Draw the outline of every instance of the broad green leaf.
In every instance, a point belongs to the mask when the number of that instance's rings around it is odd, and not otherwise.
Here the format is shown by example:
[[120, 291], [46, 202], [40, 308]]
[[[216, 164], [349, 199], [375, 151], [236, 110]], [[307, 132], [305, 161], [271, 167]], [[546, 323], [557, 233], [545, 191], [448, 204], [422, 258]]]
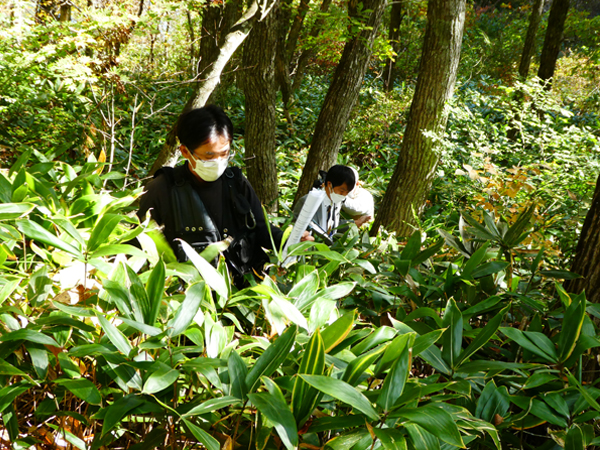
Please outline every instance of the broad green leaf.
[[447, 303], [443, 318], [443, 326], [447, 328], [442, 337], [442, 357], [449, 367], [453, 367], [458, 359], [462, 349], [463, 321], [462, 315], [453, 298], [451, 298]]
[[149, 305], [149, 311], [143, 311], [145, 320], [148, 325], [154, 325], [158, 316], [160, 309], [165, 288], [165, 283], [166, 279], [165, 272], [165, 266], [161, 257], [154, 267], [150, 275], [146, 284], [146, 289]]
[[418, 229], [410, 236], [403, 250], [400, 255], [400, 259], [405, 260], [412, 260], [420, 251], [422, 239], [421, 238], [421, 233]]
[[411, 341], [410, 346], [406, 345], [399, 357], [394, 364], [385, 379], [379, 395], [377, 399], [377, 403], [385, 412], [389, 412], [393, 407], [396, 402], [401, 396], [408, 377], [412, 361], [410, 349], [412, 343]]
[[265, 392], [257, 394], [248, 394], [248, 397], [255, 407], [272, 422], [280, 437], [283, 443], [288, 450], [294, 450], [298, 445], [298, 432], [293, 414], [283, 400], [276, 395]]
[[28, 383], [22, 382], [18, 384], [9, 385], [1, 389], [0, 390], [0, 413], [2, 413], [7, 407], [12, 405], [13, 401], [19, 396], [31, 388], [33, 386]]
[[104, 214], [96, 224], [91, 232], [87, 247], [88, 252], [92, 252], [98, 248], [102, 244], [108, 242], [108, 239], [118, 224], [123, 220], [123, 216], [119, 214]]
[[489, 310], [493, 308], [502, 300], [502, 296], [492, 296], [468, 308], [462, 312], [463, 316], [465, 320], [473, 316], [478, 315]]
[[142, 392], [146, 394], [153, 394], [159, 392], [173, 384], [178, 378], [181, 373], [177, 370], [164, 365], [153, 371], [144, 384]]
[[201, 404], [194, 407], [184, 414], [183, 413], [183, 417], [187, 417], [209, 413], [227, 407], [235, 405], [241, 404], [240, 399], [232, 396], [225, 396], [223, 397], [213, 398], [204, 402]]
[[352, 347], [351, 352], [358, 356], [362, 354], [381, 344], [392, 340], [396, 336], [397, 332], [393, 328], [386, 326], [379, 327], [372, 333], [361, 342], [358, 344]]
[[363, 427], [337, 436], [327, 442], [325, 446], [326, 450], [367, 450], [360, 446], [363, 439], [367, 439], [367, 448], [371, 448], [372, 441], [369, 443], [370, 436], [369, 432]]
[[115, 347], [125, 355], [129, 355], [132, 349], [131, 345], [129, 341], [123, 334], [120, 330], [107, 320], [101, 313], [97, 313], [98, 318], [101, 326], [104, 331], [107, 335], [109, 339]]
[[93, 405], [98, 405], [102, 402], [102, 397], [95, 384], [88, 380], [83, 378], [79, 378], [77, 379], [56, 379], [54, 382], [63, 386], [79, 398], [84, 401]]
[[346, 416], [342, 416], [332, 417], [328, 416], [315, 418], [312, 422], [308, 432], [315, 433], [325, 431], [359, 427], [365, 425], [365, 418], [361, 415], [350, 415]]
[[220, 443], [213, 437], [207, 432], [201, 428], [195, 425], [187, 419], [183, 419], [184, 424], [185, 424], [194, 436], [207, 450], [220, 450]]
[[419, 356], [425, 361], [438, 371], [447, 375], [450, 375], [452, 371], [451, 370], [443, 359], [442, 354], [439, 348], [432, 345], [427, 349], [421, 352]]
[[281, 364], [287, 357], [294, 343], [297, 330], [297, 325], [292, 325], [268, 347], [265, 351], [256, 361], [246, 378], [246, 386], [249, 392], [253, 392], [258, 387], [260, 376], [269, 376], [278, 369]]
[[473, 270], [471, 274], [472, 278], [475, 279], [482, 278], [499, 272], [503, 270], [508, 267], [509, 263], [502, 261], [490, 261], [492, 262], [485, 263]]
[[[378, 377], [396, 361], [401, 354], [405, 347], [412, 347], [415, 341], [416, 333], [414, 332], [409, 332], [396, 337], [385, 349], [385, 352], [377, 364], [373, 372], [374, 376]], [[412, 353], [414, 356], [414, 347]]]
[[143, 403], [144, 403], [144, 398], [134, 394], [129, 394], [119, 399], [107, 408], [104, 417], [102, 428], [102, 435], [104, 435], [115, 427], [129, 412]]
[[237, 352], [233, 350], [230, 355], [228, 362], [229, 375], [231, 387], [231, 395], [240, 399], [245, 400], [247, 392], [245, 381], [247, 374], [247, 366]]
[[[350, 362], [347, 366], [342, 377], [342, 380], [353, 386], [357, 385], [361, 377], [375, 360], [380, 357], [383, 353], [389, 349], [389, 347], [381, 346], [361, 355]], [[395, 360], [398, 355], [394, 355], [396, 356]]]
[[482, 391], [481, 395], [477, 401], [477, 405], [475, 415], [480, 418], [488, 422], [493, 422], [496, 414], [504, 418], [510, 406], [510, 401], [508, 392], [505, 386], [498, 388], [493, 380], [490, 380]]
[[461, 365], [456, 371], [462, 373], [472, 373], [492, 371], [515, 370], [533, 369], [541, 366], [540, 364], [530, 363], [513, 363], [501, 361], [479, 360], [473, 361]]
[[144, 258], [148, 257], [147, 253], [132, 245], [128, 244], [107, 244], [105, 245], [101, 245], [93, 252], [89, 253], [88, 258], [90, 260], [96, 258], [100, 258], [106, 256], [110, 256], [114, 255], [123, 254]]
[[17, 219], [28, 214], [30, 212], [35, 208], [35, 205], [31, 203], [6, 203], [4, 204], [0, 204], [0, 221]]
[[130, 319], [123, 317], [118, 317], [118, 319], [122, 321], [126, 324], [135, 329], [141, 332], [150, 336], [157, 336], [164, 332], [159, 328], [143, 323]]
[[580, 384], [574, 376], [567, 371], [567, 376], [570, 384], [576, 387], [582, 395], [586, 401], [591, 407], [600, 412], [600, 405], [591, 394], [587, 391], [585, 387]]
[[208, 286], [213, 289], [220, 297], [229, 298], [227, 284], [223, 278], [213, 266], [196, 252], [188, 243], [183, 240], [178, 240], [187, 256], [196, 268]]
[[204, 281], [193, 285], [188, 288], [186, 295], [183, 301], [172, 319], [168, 322], [167, 326], [169, 330], [169, 336], [174, 337], [183, 333], [192, 322], [199, 308], [202, 301], [207, 294]]
[[300, 374], [299, 376], [306, 382], [320, 391], [345, 403], [360, 411], [373, 420], [378, 420], [378, 415], [367, 398], [352, 386], [340, 380], [326, 376]]
[[558, 339], [559, 361], [564, 362], [568, 359], [575, 348], [582, 328], [586, 312], [586, 303], [585, 294], [576, 296], [573, 300], [571, 304], [567, 309], [564, 315], [562, 327]]
[[48, 336], [44, 334], [39, 331], [35, 331], [30, 329], [21, 329], [7, 333], [0, 337], [0, 342], [5, 342], [21, 340], [47, 345], [58, 347], [60, 346], [53, 338]]
[[446, 329], [442, 328], [416, 337], [413, 348], [413, 357], [414, 357], [425, 351], [430, 348], [433, 344], [437, 342], [442, 335]]
[[489, 243], [487, 242], [473, 253], [473, 254], [467, 261], [461, 272], [461, 278], [470, 278], [472, 273], [482, 262], [486, 256]]
[[515, 328], [506, 327], [502, 327], [498, 329], [506, 336], [510, 339], [518, 343], [522, 347], [541, 357], [547, 361], [551, 362], [556, 363], [556, 357], [550, 355], [533, 343], [524, 333], [524, 332]]
[[0, 290], [0, 305], [11, 295], [12, 295], [15, 290], [19, 285], [22, 280], [20, 279], [12, 279], [14, 280], [9, 280], [5, 282], [5, 283]]
[[548, 383], [555, 382], [559, 382], [560, 379], [557, 373], [540, 372], [536, 372], [528, 378], [523, 386], [523, 389], [530, 389], [538, 387]]
[[19, 230], [28, 237], [32, 239], [60, 249], [82, 260], [83, 260], [83, 255], [81, 251], [72, 245], [64, 241], [57, 236], [51, 233], [35, 222], [24, 219], [20, 219], [14, 222]]
[[511, 305], [507, 306], [489, 321], [484, 328], [480, 329], [476, 337], [462, 353], [455, 363], [455, 367], [459, 367], [463, 362], [483, 346], [493, 337], [500, 325], [504, 316]]
[[458, 428], [450, 414], [435, 404], [429, 404], [425, 406], [417, 408], [403, 408], [396, 413], [400, 416], [417, 424], [424, 429], [433, 434], [446, 443], [462, 448], [466, 448], [463, 442]]
[[[302, 426], [314, 409], [318, 396], [318, 391], [310, 386], [297, 375], [295, 379], [291, 402], [292, 410], [298, 426]], [[297, 374], [322, 375], [325, 367], [325, 354], [324, 343], [318, 330], [317, 330], [306, 345]]]
[[584, 442], [583, 434], [581, 430], [577, 425], [573, 425], [568, 431], [565, 440], [564, 450], [584, 450], [586, 446]]
[[386, 428], [381, 429], [379, 428], [372, 428], [375, 435], [379, 440], [385, 450], [407, 450], [407, 446], [406, 439], [403, 434], [399, 431], [394, 429]]
[[352, 329], [356, 315], [356, 309], [345, 314], [323, 330], [321, 334], [324, 343], [325, 353], [327, 353], [334, 348], [346, 338]]
[[407, 430], [415, 450], [440, 450], [440, 444], [437, 435], [429, 432], [415, 423], [408, 422], [403, 424], [403, 425]]
[[0, 375], [13, 376], [20, 376], [29, 377], [26, 373], [19, 369], [2, 359], [0, 359]]

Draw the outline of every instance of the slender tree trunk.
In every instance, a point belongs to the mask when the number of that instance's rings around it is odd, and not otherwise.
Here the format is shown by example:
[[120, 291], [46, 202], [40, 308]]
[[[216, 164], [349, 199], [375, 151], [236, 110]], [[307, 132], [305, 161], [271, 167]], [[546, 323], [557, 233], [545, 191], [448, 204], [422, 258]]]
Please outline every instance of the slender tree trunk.
[[59, 21], [62, 22], [70, 22], [71, 20], [71, 4], [68, 0], [64, 0], [60, 5]]
[[[398, 55], [400, 48], [400, 44], [399, 40], [400, 36], [400, 27], [403, 16], [402, 0], [395, 0], [392, 4], [389, 27], [388, 38], [391, 44], [393, 52]], [[395, 60], [388, 58], [385, 65], [383, 74], [384, 90], [389, 93], [393, 88], [396, 72], [395, 68], [396, 64]]]
[[191, 14], [188, 9], [186, 12], [187, 17], [187, 21], [190, 35], [190, 67], [193, 69], [196, 65], [196, 61], [195, 38], [195, 34]]
[[540, 66], [537, 77], [546, 82], [547, 89], [551, 89], [551, 80], [554, 74], [555, 67], [563, 37], [564, 27], [568, 11], [570, 4], [570, 0], [553, 0], [548, 20], [548, 24], [540, 60]]
[[537, 33], [544, 7], [544, 0], [534, 0], [530, 16], [528, 29], [525, 40], [523, 51], [521, 57], [519, 68], [519, 75], [522, 80], [526, 80], [528, 76], [531, 60], [535, 50], [535, 42]]
[[[223, 70], [225, 66], [235, 51], [247, 37], [256, 19], [264, 19], [263, 14], [266, 14], [262, 8], [259, 12], [258, 2], [254, 0], [242, 16], [237, 22], [229, 31], [219, 48], [219, 52], [214, 63], [210, 64], [210, 68], [205, 76], [205, 80], [193, 97], [189, 99], [184, 110], [191, 108], [199, 108], [205, 105], [207, 100], [218, 84]], [[165, 143], [150, 170], [148, 175], [153, 175], [156, 171], [165, 165], [174, 165], [177, 159], [177, 141], [174, 123], [167, 136]]]
[[[291, 80], [289, 72], [289, 66], [290, 60], [286, 49], [288, 32], [290, 31], [290, 27], [291, 11], [293, 7], [291, 0], [283, 0], [276, 12], [277, 17], [276, 24], [277, 31], [275, 65], [275, 80], [282, 94], [282, 99], [287, 116], [287, 111], [291, 96]], [[306, 0], [303, 0], [299, 9]], [[297, 13], [296, 18], [299, 17]]]
[[247, 177], [262, 203], [266, 205], [272, 210], [276, 210], [278, 195], [275, 134], [276, 126], [276, 111], [275, 107], [276, 95], [274, 69], [277, 35], [277, 30], [275, 26], [277, 11], [273, 10], [263, 21], [256, 23], [244, 45], [242, 85], [245, 96], [245, 156]]
[[352, 110], [356, 102], [372, 52], [372, 45], [377, 33], [386, 4], [386, 0], [365, 0], [362, 4], [362, 10], [358, 12], [357, 1], [351, 0], [348, 7], [351, 19], [359, 21], [366, 26], [348, 41], [346, 42], [342, 56], [334, 74], [333, 78], [319, 115], [311, 145], [299, 184], [294, 203], [309, 191], [320, 169], [326, 169], [335, 164], [339, 148]]
[[418, 78], [399, 157], [393, 176], [387, 188], [371, 231], [372, 236], [376, 234], [382, 224], [402, 238], [412, 233], [413, 214], [421, 215], [435, 175], [439, 157], [433, 136], [443, 133], [447, 119], [445, 104], [451, 98], [455, 83], [461, 48], [466, 8], [465, 0], [430, 0], [428, 5], [426, 30]]
[[[309, 48], [304, 50], [298, 58], [297, 63], [294, 68], [290, 68], [290, 72], [293, 76], [292, 92], [296, 91], [299, 87], [304, 77], [306, 65], [315, 52], [315, 48]], [[311, 37], [317, 37], [322, 31], [325, 23], [324, 14], [327, 13], [332, 2], [332, 0], [322, 0], [320, 11], [322, 16], [315, 21], [309, 33]]]
[[567, 281], [564, 286], [568, 292], [579, 293], [585, 290], [587, 300], [594, 303], [600, 303], [600, 178], [599, 176], [596, 186], [591, 205], [586, 217], [581, 233], [571, 271], [581, 275], [583, 278]]

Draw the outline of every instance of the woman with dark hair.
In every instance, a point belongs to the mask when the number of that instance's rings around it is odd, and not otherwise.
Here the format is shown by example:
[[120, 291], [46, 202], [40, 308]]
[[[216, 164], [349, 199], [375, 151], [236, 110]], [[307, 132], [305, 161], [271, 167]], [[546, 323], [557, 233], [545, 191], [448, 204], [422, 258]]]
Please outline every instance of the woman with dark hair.
[[138, 216], [142, 220], [148, 211], [159, 225], [163, 225], [163, 233], [179, 261], [186, 261], [187, 257], [181, 246], [179, 239], [184, 240], [199, 252], [211, 243], [227, 239], [231, 241], [229, 248], [225, 251], [225, 257], [237, 287], [244, 286], [244, 275], [253, 271], [260, 272], [268, 258], [262, 248], [272, 248], [271, 234], [277, 249], [281, 243], [282, 233], [280, 229], [265, 222], [261, 204], [252, 187], [239, 168], [228, 166], [233, 156], [230, 148], [233, 137], [233, 127], [231, 121], [222, 109], [213, 104], [182, 114], [178, 121], [177, 134], [181, 144], [180, 150], [187, 163], [174, 168], [164, 167], [156, 172], [154, 179], [147, 184], [146, 191], [141, 198]]
[[[325, 190], [325, 195], [323, 201], [316, 212], [309, 227], [317, 234], [324, 238], [326, 242], [331, 243], [334, 235], [340, 226], [351, 222], [349, 220], [344, 223], [340, 221], [340, 215], [343, 204], [347, 196], [355, 187], [358, 181], [354, 170], [347, 166], [341, 165], [333, 165], [326, 173], [321, 171], [319, 180], [315, 181], [314, 188]], [[307, 196], [303, 196], [294, 208], [294, 219], [297, 219], [305, 203]], [[370, 216], [362, 216], [354, 220], [355, 224], [359, 227], [370, 220]]]

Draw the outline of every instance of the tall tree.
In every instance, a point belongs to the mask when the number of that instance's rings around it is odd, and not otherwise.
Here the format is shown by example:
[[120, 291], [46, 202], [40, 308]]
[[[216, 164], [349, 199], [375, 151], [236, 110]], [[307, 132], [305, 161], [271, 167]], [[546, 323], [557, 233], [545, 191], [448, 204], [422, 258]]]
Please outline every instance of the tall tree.
[[430, 0], [428, 5], [426, 29], [417, 83], [396, 168], [387, 188], [371, 231], [374, 236], [382, 225], [402, 236], [410, 235], [414, 212], [420, 215], [423, 210], [436, 170], [439, 158], [433, 135], [438, 135], [444, 131], [447, 120], [445, 105], [452, 95], [456, 79], [465, 19], [466, 0]]
[[276, 5], [274, 10], [262, 21], [255, 24], [248, 38], [244, 44], [243, 61], [244, 68], [241, 80], [245, 98], [245, 148], [246, 170], [247, 176], [262, 203], [276, 210], [278, 195], [275, 134], [276, 126], [276, 95], [274, 69], [277, 35], [277, 30], [275, 26], [277, 11]]
[[[199, 108], [205, 105], [208, 99], [218, 84], [223, 70], [225, 66], [235, 51], [247, 37], [255, 21], [264, 19], [263, 14], [267, 14], [269, 10], [259, 7], [257, 0], [253, 0], [242, 16], [228, 32], [219, 47], [219, 51], [209, 69], [204, 76], [205, 81], [200, 86], [193, 96], [188, 101], [184, 109], [191, 108]], [[161, 149], [148, 174], [153, 175], [157, 170], [166, 165], [172, 165], [176, 162], [177, 156], [177, 136], [174, 123], [167, 135], [165, 143]], [[266, 5], [272, 6], [273, 2], [267, 2]]]
[[537, 33], [544, 7], [544, 0], [534, 0], [533, 3], [529, 21], [529, 25], [525, 40], [523, 51], [521, 57], [519, 68], [519, 75], [522, 80], [528, 79], [527, 78], [529, 71], [531, 60], [535, 50], [535, 42]]
[[387, 0], [365, 0], [359, 4], [358, 0], [350, 0], [348, 6], [348, 15], [353, 22], [352, 27], [356, 26], [357, 21], [360, 25], [360, 30], [346, 42], [343, 53], [334, 75], [319, 116], [294, 203], [309, 191], [320, 169], [327, 169], [336, 162], [337, 156], [350, 115], [358, 96], [372, 51], [372, 45], [379, 27]]
[[576, 254], [570, 271], [581, 274], [582, 278], [566, 281], [565, 286], [568, 292], [579, 293], [585, 290], [586, 294], [587, 300], [594, 303], [600, 303], [600, 176], [599, 176], [590, 208], [585, 219], [576, 250]]
[[571, 0], [553, 0], [548, 20], [548, 24], [546, 32], [540, 60], [540, 65], [538, 73], [538, 77], [545, 82], [548, 89], [551, 87], [551, 80], [554, 74], [555, 67], [563, 37], [564, 27]]
[[[396, 0], [392, 2], [392, 6], [390, 14], [390, 21], [388, 35], [388, 39], [392, 47], [393, 52], [398, 55], [400, 48], [400, 44], [399, 40], [400, 36], [400, 26], [404, 15], [403, 0]], [[384, 67], [383, 76], [384, 90], [389, 93], [393, 88], [396, 72], [396, 62], [393, 58], [388, 58]]]

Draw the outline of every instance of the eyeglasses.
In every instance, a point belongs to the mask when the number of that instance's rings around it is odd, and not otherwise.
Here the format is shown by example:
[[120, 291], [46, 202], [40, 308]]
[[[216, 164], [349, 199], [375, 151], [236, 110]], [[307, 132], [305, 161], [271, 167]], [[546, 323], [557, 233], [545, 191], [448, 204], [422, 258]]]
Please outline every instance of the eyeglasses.
[[203, 154], [202, 156], [192, 155], [197, 159], [201, 161], [205, 161], [205, 162], [218, 160], [223, 159], [227, 159], [227, 161], [231, 161], [235, 156], [235, 151], [228, 150], [223, 152], [211, 152], [207, 154]]

